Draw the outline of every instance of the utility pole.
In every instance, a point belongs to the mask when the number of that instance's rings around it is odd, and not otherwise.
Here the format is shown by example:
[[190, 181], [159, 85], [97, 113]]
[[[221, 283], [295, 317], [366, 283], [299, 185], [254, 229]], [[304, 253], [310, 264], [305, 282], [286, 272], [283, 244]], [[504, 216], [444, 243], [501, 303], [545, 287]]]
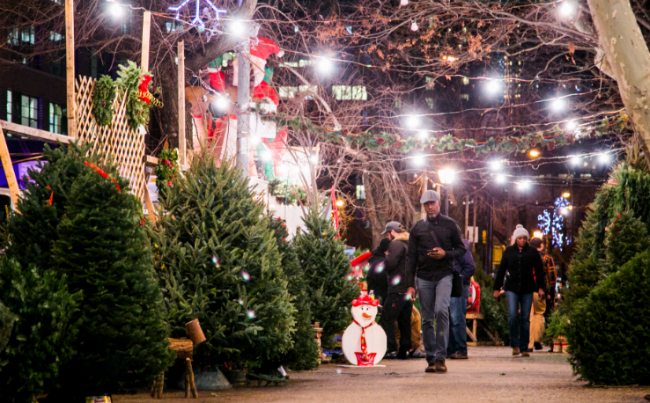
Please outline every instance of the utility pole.
[[249, 110], [250, 96], [250, 44], [251, 28], [248, 24], [245, 30], [245, 37], [239, 46], [238, 69], [238, 83], [237, 106], [238, 110], [237, 123], [237, 167], [241, 169], [245, 176], [248, 177], [249, 161], [248, 162], [249, 152], [249, 146], [248, 141], [250, 133], [250, 114]]

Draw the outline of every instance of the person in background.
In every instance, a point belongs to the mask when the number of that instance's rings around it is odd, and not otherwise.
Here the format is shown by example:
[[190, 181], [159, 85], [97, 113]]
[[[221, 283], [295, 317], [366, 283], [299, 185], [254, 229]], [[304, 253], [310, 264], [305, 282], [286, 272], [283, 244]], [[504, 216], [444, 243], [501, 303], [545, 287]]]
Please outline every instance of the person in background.
[[476, 269], [474, 260], [471, 251], [469, 241], [463, 238], [466, 251], [464, 255], [459, 257], [454, 260], [454, 268], [461, 276], [463, 280], [463, 293], [461, 297], [451, 297], [450, 304], [450, 313], [449, 340], [447, 350], [447, 357], [451, 359], [468, 359], [466, 336], [467, 338], [466, 325], [466, 321], [467, 303], [469, 295], [469, 290], [471, 278], [474, 274]]
[[369, 269], [366, 278], [369, 295], [372, 294], [383, 304], [386, 300], [388, 293], [388, 281], [385, 269], [385, 262], [386, 255], [390, 242], [389, 238], [383, 238], [376, 249], [371, 252], [372, 256], [368, 260]]
[[[426, 357], [423, 344], [422, 346], [421, 329], [421, 316], [418, 310], [415, 305], [413, 305], [411, 317], [411, 347], [410, 354], [411, 358], [424, 358]], [[396, 341], [399, 345], [400, 333], [397, 324], [395, 325], [396, 331]]]
[[[411, 319], [413, 300], [407, 295], [408, 291], [413, 285], [413, 281], [406, 268], [408, 249], [409, 234], [400, 223], [392, 221], [387, 224], [383, 234], [388, 236], [390, 242], [384, 263], [388, 282], [388, 296], [383, 306], [382, 315], [380, 323], [387, 336], [387, 358], [394, 356], [399, 359], [408, 359], [407, 355], [411, 348]], [[399, 349], [396, 341], [394, 324], [396, 320], [401, 334]]]
[[[408, 252], [407, 270], [411, 276], [417, 275], [416, 283], [420, 299], [423, 320], [422, 325], [423, 338], [428, 366], [424, 371], [428, 373], [447, 373], [447, 368], [445, 364], [449, 332], [449, 308], [452, 288], [454, 259], [465, 254], [465, 246], [462, 241], [456, 221], [440, 213], [440, 195], [432, 190], [427, 190], [422, 196], [420, 201], [427, 215], [425, 219], [416, 222], [411, 229]], [[415, 288], [409, 288], [408, 292], [411, 298], [415, 298]], [[434, 330], [434, 318], [437, 324]]]
[[542, 239], [534, 238], [530, 242], [530, 246], [538, 250], [542, 259], [544, 270], [544, 275], [546, 278], [546, 300], [537, 293], [533, 293], [533, 304], [531, 310], [530, 337], [528, 349], [541, 350], [544, 335], [545, 325], [544, 315], [551, 300], [550, 296], [555, 294], [556, 272], [554, 262], [551, 256], [544, 251], [544, 247]]
[[507, 271], [509, 275], [504, 286], [508, 305], [510, 344], [514, 356], [521, 355], [525, 357], [530, 356], [528, 349], [530, 326], [530, 314], [533, 298], [533, 294], [536, 290], [541, 298], [545, 298], [546, 280], [546, 275], [535, 276], [535, 273], [544, 273], [542, 260], [538, 251], [529, 245], [528, 241], [529, 235], [528, 231], [519, 223], [513, 234], [513, 245], [507, 247], [503, 254], [494, 285], [494, 298], [499, 299], [501, 289], [504, 285], [504, 278]]

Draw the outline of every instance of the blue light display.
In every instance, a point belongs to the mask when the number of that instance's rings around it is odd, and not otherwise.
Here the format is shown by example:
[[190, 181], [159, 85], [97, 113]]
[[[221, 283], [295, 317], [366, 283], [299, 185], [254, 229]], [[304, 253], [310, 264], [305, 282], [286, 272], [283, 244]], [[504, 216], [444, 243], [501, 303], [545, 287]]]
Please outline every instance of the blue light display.
[[553, 246], [558, 247], [561, 252], [564, 246], [569, 245], [571, 241], [565, 234], [565, 220], [561, 210], [569, 207], [570, 203], [565, 197], [560, 197], [555, 200], [554, 204], [555, 208], [550, 211], [548, 209], [544, 210], [543, 214], [538, 215], [538, 227], [542, 232], [544, 236], [551, 235], [551, 241]]

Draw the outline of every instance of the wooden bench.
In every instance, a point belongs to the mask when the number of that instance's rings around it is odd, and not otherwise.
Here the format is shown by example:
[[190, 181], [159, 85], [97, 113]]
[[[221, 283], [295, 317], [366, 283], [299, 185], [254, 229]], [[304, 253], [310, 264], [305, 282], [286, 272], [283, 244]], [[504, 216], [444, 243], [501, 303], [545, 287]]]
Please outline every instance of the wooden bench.
[[504, 344], [499, 338], [497, 332], [492, 330], [485, 322], [480, 322], [484, 328], [488, 337], [493, 341], [489, 342], [478, 342], [477, 337], [478, 323], [485, 318], [483, 314], [478, 313], [466, 313], [466, 320], [472, 320], [472, 329], [466, 326], [466, 330], [467, 336], [472, 340], [467, 342], [467, 346], [500, 346]]

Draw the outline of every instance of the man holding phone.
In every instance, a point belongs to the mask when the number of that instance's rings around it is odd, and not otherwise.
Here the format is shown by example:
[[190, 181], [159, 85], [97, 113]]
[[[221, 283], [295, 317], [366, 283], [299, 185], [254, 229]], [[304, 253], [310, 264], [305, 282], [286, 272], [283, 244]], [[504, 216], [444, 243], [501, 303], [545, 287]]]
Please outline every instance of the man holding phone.
[[[415, 223], [410, 232], [408, 251], [407, 270], [415, 281], [420, 299], [423, 320], [422, 327], [423, 338], [428, 366], [424, 372], [447, 373], [445, 363], [449, 334], [449, 310], [452, 287], [454, 259], [465, 254], [466, 250], [456, 221], [440, 213], [440, 197], [438, 193], [432, 190], [428, 190], [422, 196], [420, 201], [428, 217]], [[415, 289], [409, 287], [408, 292], [411, 298], [415, 298]], [[434, 318], [437, 324], [434, 332]]]

